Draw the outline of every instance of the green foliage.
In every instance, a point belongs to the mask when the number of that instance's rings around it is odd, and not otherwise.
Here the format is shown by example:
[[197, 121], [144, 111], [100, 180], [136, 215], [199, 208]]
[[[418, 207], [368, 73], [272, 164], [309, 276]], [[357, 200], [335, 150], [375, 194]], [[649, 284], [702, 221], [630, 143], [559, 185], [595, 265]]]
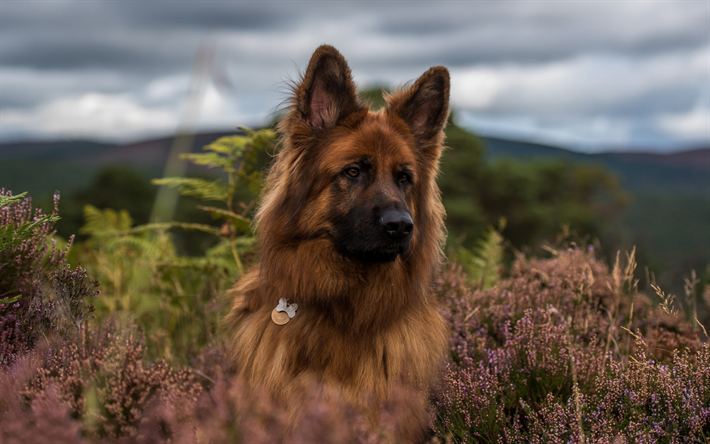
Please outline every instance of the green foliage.
[[[627, 200], [627, 196], [620, 188], [614, 177], [600, 167], [584, 165], [572, 165], [561, 162], [521, 162], [502, 158], [490, 164], [479, 165], [476, 171], [466, 171], [460, 166], [466, 160], [450, 159], [442, 162], [443, 172], [440, 181], [444, 204], [447, 209], [448, 228], [455, 237], [464, 236], [464, 245], [471, 244], [465, 240], [473, 238], [501, 217], [505, 217], [508, 221], [506, 236], [514, 247], [537, 246], [549, 239], [553, 238], [563, 224], [581, 236], [596, 237], [603, 233], [604, 227], [610, 226], [620, 213]], [[466, 147], [454, 147], [444, 155], [458, 156], [456, 150], [467, 151]]]
[[703, 270], [710, 265], [710, 231], [708, 227], [709, 220], [710, 194], [681, 196], [669, 193], [657, 194], [638, 193], [634, 196], [624, 217], [624, 225], [629, 228], [628, 236], [624, 241], [637, 245], [641, 259], [655, 274], [658, 284], [676, 293], [681, 293], [683, 278], [690, 269]]
[[65, 257], [73, 239], [66, 243], [54, 238], [54, 223], [58, 218], [59, 193], [54, 194], [54, 209], [51, 215], [44, 215], [40, 209], [33, 208], [31, 199], [24, 193], [14, 196], [0, 188], [0, 231], [3, 235], [0, 251], [0, 365], [12, 363], [23, 352], [32, 348], [38, 340], [57, 335], [64, 336], [67, 324], [79, 326], [91, 311], [90, 301], [96, 294], [96, 283], [88, 281], [83, 269], [79, 268], [72, 270], [68, 265]]
[[386, 102], [382, 94], [389, 92], [389, 88], [384, 86], [372, 86], [368, 88], [360, 91], [360, 96], [365, 102], [370, 104], [370, 108], [374, 111], [378, 110], [386, 105]]
[[137, 224], [147, 223], [155, 195], [155, 189], [148, 182], [150, 175], [143, 171], [136, 170], [125, 166], [117, 166], [111, 165], [101, 170], [91, 179], [90, 183], [66, 195], [63, 200], [62, 207], [62, 219], [57, 225], [58, 233], [66, 238], [74, 234], [78, 234], [80, 229], [84, 224], [84, 206], [88, 204], [101, 209], [110, 208], [117, 210], [126, 209]]
[[18, 295], [7, 299], [0, 300], [0, 305], [15, 303], [21, 299], [22, 295]]
[[81, 231], [89, 237], [74, 254], [73, 259], [83, 263], [90, 274], [98, 279], [103, 289], [102, 295], [95, 303], [98, 323], [112, 317], [124, 318], [144, 327], [149, 340], [148, 352], [150, 357], [165, 357], [184, 363], [214, 338], [221, 315], [215, 302], [232, 282], [237, 270], [230, 251], [218, 244], [201, 257], [186, 257], [178, 254], [172, 236], [167, 230], [168, 226], [145, 226], [141, 229], [132, 226], [130, 215], [124, 210], [100, 209], [87, 205], [85, 209], [86, 224]]
[[[197, 209], [206, 216], [221, 222], [221, 227], [205, 223], [175, 221], [135, 225], [128, 211], [85, 205], [84, 210], [85, 223], [79, 232], [88, 238], [73, 254], [72, 260], [82, 263], [102, 285], [103, 293], [95, 303], [98, 323], [110, 318], [118, 318], [142, 326], [148, 338], [148, 357], [161, 357], [184, 364], [197, 355], [203, 347], [216, 341], [217, 326], [222, 316], [220, 297], [244, 270], [243, 259], [253, 255], [254, 237], [250, 227], [254, 204], [263, 182], [262, 154], [275, 146], [275, 134], [268, 130], [257, 131], [245, 130], [246, 135], [224, 137], [205, 147], [204, 152], [187, 154], [182, 157], [196, 164], [218, 170], [220, 176], [212, 178], [169, 178], [154, 180], [154, 184], [176, 187], [182, 195], [216, 203], [212, 205], [197, 205]], [[215, 239], [215, 243], [198, 256], [186, 256], [179, 253], [174, 230], [190, 232], [200, 232]]]
[[504, 257], [504, 239], [500, 233], [504, 230], [506, 222], [504, 218], [499, 221], [498, 229], [489, 226], [484, 235], [476, 244], [472, 250], [461, 248], [457, 251], [454, 257], [456, 262], [462, 265], [467, 276], [469, 284], [476, 288], [480, 288], [485, 289], [493, 287], [499, 279]]
[[[49, 222], [54, 222], [60, 219], [58, 216], [49, 215], [45, 215], [40, 218], [31, 222], [28, 221], [19, 225], [11, 224], [7, 224], [0, 226], [0, 252], [17, 246], [28, 240], [34, 236], [38, 227]], [[27, 194], [26, 192], [18, 195], [0, 195], [0, 208], [8, 207], [23, 200]], [[2, 303], [9, 303], [9, 301], [2, 301]]]
[[[80, 231], [84, 223], [84, 208], [87, 204], [100, 209], [126, 210], [130, 214], [134, 224], [140, 225], [148, 223], [151, 210], [156, 194], [155, 187], [150, 184], [150, 173], [122, 166], [109, 166], [99, 171], [89, 184], [69, 194], [62, 202], [62, 218], [57, 224], [57, 233], [65, 238], [77, 234], [80, 241], [86, 240], [88, 236]], [[174, 237], [175, 245], [180, 254], [195, 256], [203, 255], [205, 251], [216, 244], [217, 240], [214, 235], [194, 230], [189, 231], [177, 229], [171, 231]], [[176, 220], [200, 224], [217, 225], [210, 215], [195, 207], [201, 202], [195, 198], [182, 196], [178, 201], [176, 212]]]
[[274, 132], [268, 129], [257, 131], [241, 128], [247, 134], [223, 137], [204, 147], [204, 153], [189, 153], [180, 156], [196, 164], [218, 169], [227, 174], [227, 184], [218, 178], [210, 179], [174, 177], [152, 180], [153, 184], [177, 188], [182, 195], [194, 197], [204, 201], [220, 201], [224, 208], [212, 206], [197, 206], [215, 219], [223, 219], [224, 223], [220, 229], [204, 224], [173, 222], [140, 226], [136, 230], [163, 229], [170, 227], [201, 231], [218, 237], [220, 242], [216, 248], [220, 251], [228, 248], [231, 252], [240, 275], [245, 270], [240, 256], [253, 245], [254, 239], [251, 230], [251, 216], [256, 200], [263, 184], [263, 173], [260, 168], [260, 154], [274, 149], [276, 137]]
[[150, 182], [156, 185], [164, 185], [173, 188], [177, 188], [181, 195], [198, 198], [196, 199], [211, 201], [209, 200], [225, 201], [228, 195], [227, 187], [218, 179], [211, 180], [207, 179], [195, 178], [171, 177], [173, 178], [154, 179]]

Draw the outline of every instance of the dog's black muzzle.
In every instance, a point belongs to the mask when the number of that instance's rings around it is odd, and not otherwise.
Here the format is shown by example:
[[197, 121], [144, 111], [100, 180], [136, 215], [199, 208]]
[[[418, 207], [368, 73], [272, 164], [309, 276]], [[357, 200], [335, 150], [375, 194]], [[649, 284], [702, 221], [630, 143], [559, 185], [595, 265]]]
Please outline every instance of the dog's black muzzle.
[[352, 212], [343, 223], [336, 234], [336, 242], [343, 253], [353, 256], [365, 262], [392, 262], [400, 255], [406, 254], [409, 249], [414, 227], [412, 216], [407, 210], [393, 207], [382, 210], [375, 209], [364, 214], [362, 213]]

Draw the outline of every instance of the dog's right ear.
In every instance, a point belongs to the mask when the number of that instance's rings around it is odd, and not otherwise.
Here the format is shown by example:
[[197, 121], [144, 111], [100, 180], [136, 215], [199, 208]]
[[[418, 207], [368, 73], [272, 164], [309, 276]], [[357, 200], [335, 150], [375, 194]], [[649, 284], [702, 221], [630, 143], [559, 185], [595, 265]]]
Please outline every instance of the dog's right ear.
[[327, 45], [322, 45], [314, 52], [302, 81], [295, 89], [295, 102], [296, 108], [302, 119], [315, 131], [333, 128], [351, 114], [366, 109], [358, 100], [356, 88], [351, 76], [351, 72], [344, 58], [334, 47]]

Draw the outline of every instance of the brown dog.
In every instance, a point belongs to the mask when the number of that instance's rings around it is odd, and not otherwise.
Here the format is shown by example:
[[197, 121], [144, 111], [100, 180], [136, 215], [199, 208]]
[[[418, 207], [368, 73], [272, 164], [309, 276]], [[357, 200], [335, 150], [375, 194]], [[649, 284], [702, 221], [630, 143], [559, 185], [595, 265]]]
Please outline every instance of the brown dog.
[[413, 415], [397, 434], [402, 440], [416, 440], [423, 429], [427, 393], [441, 365], [446, 346], [446, 328], [431, 291], [432, 279], [441, 263], [444, 235], [444, 211], [435, 181], [449, 109], [449, 74], [445, 67], [433, 67], [411, 86], [387, 97], [387, 108], [375, 113], [359, 101], [349, 68], [343, 56], [330, 45], [317, 48], [301, 81], [295, 86], [291, 106], [279, 125], [284, 144], [270, 171], [256, 220], [261, 250], [259, 263], [233, 288], [234, 302], [227, 320], [231, 335], [231, 353], [239, 375], [250, 383], [264, 386], [288, 404], [298, 403], [295, 387], [306, 378], [339, 390], [347, 401], [361, 410], [376, 424], [379, 404], [387, 399], [394, 386], [404, 386], [417, 395]]

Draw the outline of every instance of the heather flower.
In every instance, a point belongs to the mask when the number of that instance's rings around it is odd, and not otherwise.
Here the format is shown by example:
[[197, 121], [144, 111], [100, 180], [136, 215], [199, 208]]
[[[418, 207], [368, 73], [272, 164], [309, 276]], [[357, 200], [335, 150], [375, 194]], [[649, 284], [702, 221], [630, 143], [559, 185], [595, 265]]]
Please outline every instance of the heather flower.
[[[46, 271], [66, 266], [65, 257], [73, 241], [73, 237], [69, 239], [66, 248], [60, 248], [56, 240], [51, 237], [55, 234], [54, 223], [57, 219], [59, 196], [58, 191], [54, 196], [54, 209], [50, 216], [44, 215], [40, 209], [33, 209], [31, 197], [27, 197], [18, 201], [8, 199], [13, 202], [0, 208], [0, 226], [4, 230], [11, 228], [15, 232], [34, 224], [32, 229], [28, 231], [16, 242], [9, 243], [6, 248], [0, 249], [0, 301], [16, 300], [15, 304], [0, 303], [0, 365], [11, 363], [17, 358], [19, 354], [32, 348], [35, 342], [52, 325], [50, 318], [54, 310], [51, 302], [44, 300], [44, 275]], [[0, 189], [0, 197], [8, 198], [12, 196], [11, 192]], [[52, 238], [48, 246], [47, 238]]]
[[451, 327], [449, 343], [450, 360], [443, 372], [441, 384], [431, 400], [437, 412], [433, 426], [441, 440], [450, 437], [465, 442], [580, 442], [584, 439], [594, 442], [675, 442], [707, 436], [710, 431], [710, 392], [708, 346], [701, 343], [688, 322], [677, 316], [670, 318], [638, 291], [633, 276], [633, 255], [628, 256], [625, 268], [617, 262], [612, 270], [594, 258], [594, 250], [570, 249], [559, 251], [550, 259], [517, 257], [509, 276], [488, 290], [468, 289], [460, 268], [454, 265], [436, 282], [436, 289], [445, 305], [444, 315]]

